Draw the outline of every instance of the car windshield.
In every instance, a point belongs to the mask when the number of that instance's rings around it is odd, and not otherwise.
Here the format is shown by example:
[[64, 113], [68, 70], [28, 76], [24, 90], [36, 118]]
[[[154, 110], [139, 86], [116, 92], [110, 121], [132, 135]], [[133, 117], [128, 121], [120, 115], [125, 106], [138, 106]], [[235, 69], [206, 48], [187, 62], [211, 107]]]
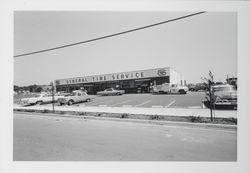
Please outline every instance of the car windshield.
[[67, 95], [68, 96], [76, 96], [76, 93], [74, 92]]
[[223, 91], [229, 91], [234, 90], [235, 92], [236, 88], [233, 86], [222, 86], [224, 87], [220, 86], [222, 87], [215, 87], [213, 88], [214, 92]]
[[36, 95], [33, 97], [37, 98], [41, 96], [42, 95]]

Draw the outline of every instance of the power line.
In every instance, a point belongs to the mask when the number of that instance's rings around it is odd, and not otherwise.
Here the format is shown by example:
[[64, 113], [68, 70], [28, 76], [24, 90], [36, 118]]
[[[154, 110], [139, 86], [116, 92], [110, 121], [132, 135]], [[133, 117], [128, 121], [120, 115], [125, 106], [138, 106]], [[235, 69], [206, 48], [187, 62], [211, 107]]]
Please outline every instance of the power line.
[[204, 11], [200, 12], [194, 13], [193, 14], [187, 15], [180, 17], [176, 18], [161, 22], [145, 26], [129, 30], [113, 34], [100, 37], [92, 39], [79, 42], [65, 45], [52, 48], [36, 51], [28, 53], [16, 55], [13, 57], [15, 58], [29, 55], [36, 54], [40, 53], [54, 50], [64, 48], [73, 46], [86, 43], [95, 41], [103, 39], [120, 35], [136, 31], [159, 25], [160, 25], [171, 22], [179, 20], [190, 17], [204, 13], [206, 12]]

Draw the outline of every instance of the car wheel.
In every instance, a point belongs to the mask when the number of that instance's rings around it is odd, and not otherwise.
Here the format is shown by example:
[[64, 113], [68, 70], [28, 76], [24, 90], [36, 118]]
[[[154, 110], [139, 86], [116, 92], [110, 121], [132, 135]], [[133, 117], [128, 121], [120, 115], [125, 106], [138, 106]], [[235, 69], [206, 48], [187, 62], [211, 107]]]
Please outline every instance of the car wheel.
[[90, 102], [91, 100], [89, 97], [86, 101], [86, 102]]
[[40, 105], [44, 102], [40, 101], [37, 101], [36, 104], [38, 105]]
[[183, 90], [179, 90], [179, 93], [181, 94], [185, 94], [187, 93]]
[[71, 101], [70, 99], [68, 102], [68, 105], [72, 105], [73, 103], [72, 99]]

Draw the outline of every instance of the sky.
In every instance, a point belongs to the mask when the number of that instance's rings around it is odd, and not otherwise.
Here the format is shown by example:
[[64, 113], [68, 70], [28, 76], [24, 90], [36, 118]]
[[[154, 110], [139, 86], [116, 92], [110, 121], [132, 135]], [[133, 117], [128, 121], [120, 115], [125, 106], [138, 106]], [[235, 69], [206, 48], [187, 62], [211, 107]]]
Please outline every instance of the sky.
[[[195, 83], [202, 82], [201, 77], [207, 77], [210, 69], [214, 75], [216, 81], [225, 82], [226, 77], [237, 77], [237, 17], [236, 13], [230, 12], [206, 12], [206, 13], [138, 31], [97, 41], [47, 52], [14, 58], [14, 85], [23, 86], [35, 84], [47, 84], [57, 79], [121, 72], [140, 70], [165, 67], [171, 67], [184, 76], [188, 83]], [[17, 55], [73, 43], [104, 36], [168, 20], [197, 12], [198, 11], [190, 12], [158, 12], [94, 11], [15, 11], [14, 16], [14, 55]]]

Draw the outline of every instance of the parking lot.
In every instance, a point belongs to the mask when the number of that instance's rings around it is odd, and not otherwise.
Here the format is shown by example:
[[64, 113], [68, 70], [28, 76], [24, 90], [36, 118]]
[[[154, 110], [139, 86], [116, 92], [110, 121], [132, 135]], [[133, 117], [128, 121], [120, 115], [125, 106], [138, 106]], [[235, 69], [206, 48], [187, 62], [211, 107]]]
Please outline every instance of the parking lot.
[[164, 107], [169, 108], [178, 107], [185, 108], [192, 107], [201, 108], [202, 106], [202, 102], [201, 102], [204, 97], [205, 92], [191, 92], [185, 95], [169, 95], [165, 94], [163, 95], [141, 94], [126, 94], [119, 96], [97, 96], [92, 102], [88, 102], [79, 104], [81, 106], [98, 106], [119, 107]]
[[149, 94], [126, 94], [118, 96], [95, 96], [93, 100], [89, 102], [85, 102], [71, 105], [72, 106], [82, 106], [113, 107], [143, 107], [147, 108], [151, 107], [168, 108], [202, 108], [202, 99], [204, 98], [205, 92], [199, 91], [201, 92], [187, 92], [189, 93], [183, 95], [177, 94], [156, 94], [158, 95], [147, 93]]

